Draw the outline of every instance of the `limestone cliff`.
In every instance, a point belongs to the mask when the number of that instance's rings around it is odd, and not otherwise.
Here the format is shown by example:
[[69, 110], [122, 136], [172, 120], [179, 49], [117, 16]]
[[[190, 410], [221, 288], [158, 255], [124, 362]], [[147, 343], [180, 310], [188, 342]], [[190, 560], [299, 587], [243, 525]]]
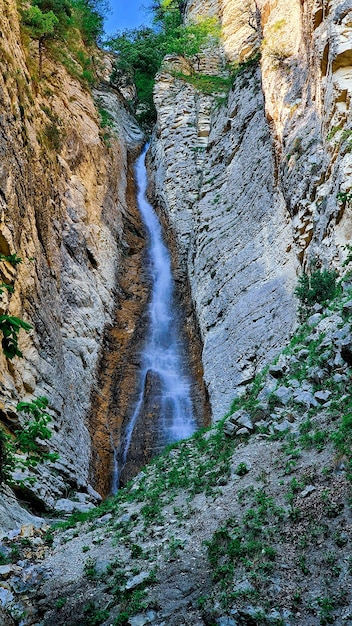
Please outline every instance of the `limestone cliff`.
[[[229, 94], [221, 91], [206, 96], [185, 77], [198, 72], [198, 67], [176, 58], [169, 58], [157, 80], [155, 98], [158, 114], [152, 157], [155, 168], [154, 194], [162, 210], [166, 212], [176, 232], [187, 270], [204, 343], [203, 362], [215, 419], [221, 417], [228, 408], [236, 390], [252, 378], [256, 370], [270, 359], [291, 333], [296, 321], [294, 290], [298, 273], [310, 263], [340, 267], [350, 235], [350, 196], [351, 178], [350, 129], [351, 25], [352, 5], [347, 2], [284, 1], [247, 3], [237, 0], [191, 1], [186, 4], [186, 19], [195, 20], [202, 16], [217, 15], [222, 24], [223, 35], [220, 49], [206, 50], [200, 70], [206, 74], [226, 75], [229, 63], [238, 67]], [[248, 62], [260, 49], [262, 58], [258, 64]]]
[[[10, 361], [0, 354], [1, 421], [11, 428], [17, 425], [16, 404], [21, 399], [41, 395], [48, 396], [53, 422], [52, 448], [61, 456], [51, 469], [38, 466], [38, 483], [31, 489], [39, 504], [53, 506], [56, 499], [72, 490], [87, 490], [91, 446], [87, 418], [104, 327], [111, 319], [113, 307], [119, 292], [119, 269], [128, 247], [126, 239], [135, 226], [126, 203], [129, 153], [134, 153], [144, 139], [125, 106], [122, 96], [108, 86], [108, 66], [102, 72], [101, 86], [93, 93], [100, 107], [112, 114], [112, 128], [102, 130], [97, 109], [89, 90], [60, 65], [51, 61], [48, 55], [44, 58], [43, 76], [38, 77], [36, 44], [21, 40], [16, 3], [3, 0], [0, 5], [1, 19], [0, 46], [0, 134], [0, 253], [15, 253], [24, 260], [15, 270], [8, 264], [1, 279], [13, 285], [14, 291], [1, 305], [1, 311], [30, 321], [33, 329], [29, 335], [20, 334], [20, 347], [24, 356]], [[108, 58], [98, 62], [108, 64]]]

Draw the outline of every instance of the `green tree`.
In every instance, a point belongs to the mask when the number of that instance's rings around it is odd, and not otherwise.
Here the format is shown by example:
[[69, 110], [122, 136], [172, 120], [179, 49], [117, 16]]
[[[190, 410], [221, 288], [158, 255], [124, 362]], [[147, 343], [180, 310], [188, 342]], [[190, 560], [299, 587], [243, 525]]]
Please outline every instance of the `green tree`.
[[143, 113], [138, 115], [140, 123], [149, 126], [155, 119], [155, 111], [153, 101], [153, 89], [155, 76], [162, 64], [163, 59], [166, 54], [175, 54], [186, 57], [198, 57], [202, 48], [210, 38], [219, 38], [220, 28], [216, 19], [211, 18], [187, 25], [182, 24], [181, 8], [182, 4], [176, 0], [163, 0], [153, 5], [155, 27], [151, 28], [142, 27], [131, 30], [126, 30], [107, 41], [107, 46], [118, 55], [112, 76], [112, 80], [117, 80], [123, 75], [129, 72], [135, 83], [137, 91], [138, 102], [143, 105]]
[[43, 52], [44, 44], [45, 40], [53, 35], [56, 27], [59, 23], [59, 20], [53, 11], [44, 12], [37, 6], [32, 6], [23, 12], [22, 17], [22, 21], [25, 26], [27, 26], [31, 38], [38, 40], [39, 64], [39, 75], [42, 76]]
[[87, 47], [101, 42], [104, 32], [104, 19], [109, 11], [108, 4], [103, 0], [72, 0], [72, 5], [74, 12], [74, 21], [81, 33], [82, 38]]

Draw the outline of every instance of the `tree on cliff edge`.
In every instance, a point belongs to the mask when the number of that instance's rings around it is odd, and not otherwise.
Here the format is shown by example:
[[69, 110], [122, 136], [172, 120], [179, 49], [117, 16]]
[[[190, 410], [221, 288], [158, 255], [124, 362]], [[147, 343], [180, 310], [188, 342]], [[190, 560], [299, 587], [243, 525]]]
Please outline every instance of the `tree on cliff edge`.
[[28, 28], [31, 38], [38, 40], [39, 66], [39, 75], [42, 76], [43, 54], [44, 44], [45, 40], [52, 36], [59, 21], [53, 11], [44, 12], [37, 6], [32, 6], [23, 13], [22, 19], [24, 24]]

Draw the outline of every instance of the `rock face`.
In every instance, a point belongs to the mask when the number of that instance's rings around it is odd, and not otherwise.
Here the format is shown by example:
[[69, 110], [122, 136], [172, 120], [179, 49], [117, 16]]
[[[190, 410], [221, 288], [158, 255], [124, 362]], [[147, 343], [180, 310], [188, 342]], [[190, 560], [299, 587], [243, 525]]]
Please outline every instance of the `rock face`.
[[[186, 6], [187, 19], [218, 15], [223, 27], [222, 49], [207, 50], [202, 63], [202, 73], [224, 75], [224, 58], [233, 63], [244, 63], [234, 79], [231, 91], [205, 95], [186, 79], [198, 69], [180, 59], [168, 59], [158, 78], [155, 93], [158, 120], [152, 147], [152, 164], [155, 169], [154, 195], [162, 211], [166, 213], [175, 231], [184, 267], [187, 271], [203, 340], [203, 366], [215, 420], [223, 415], [239, 387], [251, 380], [256, 370], [269, 360], [291, 333], [296, 321], [294, 289], [299, 271], [314, 261], [318, 267], [339, 267], [346, 254], [344, 246], [350, 239], [351, 166], [349, 105], [351, 84], [351, 5], [335, 0], [327, 5], [311, 1], [295, 2], [257, 0], [258, 11], [239, 0], [200, 1], [190, 0]], [[260, 63], [247, 63], [260, 48]]]
[[135, 228], [126, 208], [128, 153], [135, 152], [143, 140], [143, 135], [126, 109], [122, 97], [104, 81], [94, 94], [99, 106], [112, 113], [114, 125], [109, 138], [101, 128], [97, 109], [89, 92], [61, 66], [44, 59], [43, 78], [37, 82], [36, 48], [27, 49], [21, 41], [16, 4], [11, 2], [1, 2], [0, 100], [1, 104], [0, 131], [0, 253], [16, 254], [24, 260], [15, 271], [9, 264], [3, 264], [1, 280], [13, 285], [15, 291], [3, 299], [0, 311], [28, 320], [34, 328], [29, 335], [20, 334], [20, 344], [24, 358], [10, 361], [0, 354], [1, 420], [9, 426], [16, 417], [15, 407], [19, 399], [47, 395], [53, 420], [52, 448], [61, 455], [52, 471], [38, 465], [38, 483], [31, 489], [40, 503], [50, 506], [69, 489], [87, 489], [91, 449], [87, 417], [104, 327], [111, 319], [113, 307], [119, 292], [118, 281], [127, 233]]

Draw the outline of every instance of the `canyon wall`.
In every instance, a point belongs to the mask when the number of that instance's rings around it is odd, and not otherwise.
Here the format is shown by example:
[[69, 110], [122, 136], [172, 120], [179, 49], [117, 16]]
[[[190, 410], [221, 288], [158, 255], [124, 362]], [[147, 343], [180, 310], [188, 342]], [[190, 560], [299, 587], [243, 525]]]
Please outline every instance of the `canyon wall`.
[[100, 107], [111, 114], [109, 128], [102, 129], [97, 108], [89, 90], [60, 64], [44, 56], [43, 75], [38, 75], [38, 43], [21, 40], [17, 8], [14, 2], [1, 0], [0, 63], [0, 253], [7, 255], [15, 253], [23, 260], [16, 268], [5, 262], [1, 264], [1, 281], [12, 285], [15, 291], [3, 293], [0, 312], [19, 317], [29, 322], [34, 329], [28, 334], [21, 330], [19, 346], [24, 358], [7, 359], [0, 353], [0, 420], [10, 431], [17, 427], [19, 418], [15, 407], [18, 401], [44, 395], [48, 397], [53, 431], [50, 448], [60, 454], [56, 464], [37, 466], [37, 483], [30, 488], [30, 499], [40, 506], [54, 506], [57, 499], [78, 490], [95, 494], [88, 484], [91, 444], [87, 418], [104, 328], [111, 321], [113, 308], [120, 295], [119, 276], [122, 260], [128, 252], [127, 235], [136, 229], [126, 198], [127, 180], [132, 174], [129, 167], [128, 155], [135, 156], [143, 140], [143, 135], [126, 108], [122, 96], [109, 85], [109, 58], [95, 59], [100, 64], [101, 83], [93, 93]]
[[[193, 64], [179, 57], [168, 57], [156, 83], [155, 96], [158, 118], [152, 148], [155, 200], [171, 222], [178, 241], [184, 267], [188, 274], [203, 341], [203, 366], [215, 420], [227, 411], [234, 396], [243, 391], [258, 369], [271, 359], [288, 338], [296, 323], [296, 302], [294, 291], [299, 273], [311, 265], [341, 268], [350, 236], [351, 136], [349, 107], [352, 63], [351, 51], [352, 2], [295, 0], [288, 5], [284, 0], [249, 2], [234, 0], [202, 1], [190, 0], [186, 6], [186, 20], [216, 15], [222, 24], [222, 45], [212, 44]], [[207, 95], [191, 81], [199, 72], [212, 76], [233, 76], [231, 90], [219, 89]]]

